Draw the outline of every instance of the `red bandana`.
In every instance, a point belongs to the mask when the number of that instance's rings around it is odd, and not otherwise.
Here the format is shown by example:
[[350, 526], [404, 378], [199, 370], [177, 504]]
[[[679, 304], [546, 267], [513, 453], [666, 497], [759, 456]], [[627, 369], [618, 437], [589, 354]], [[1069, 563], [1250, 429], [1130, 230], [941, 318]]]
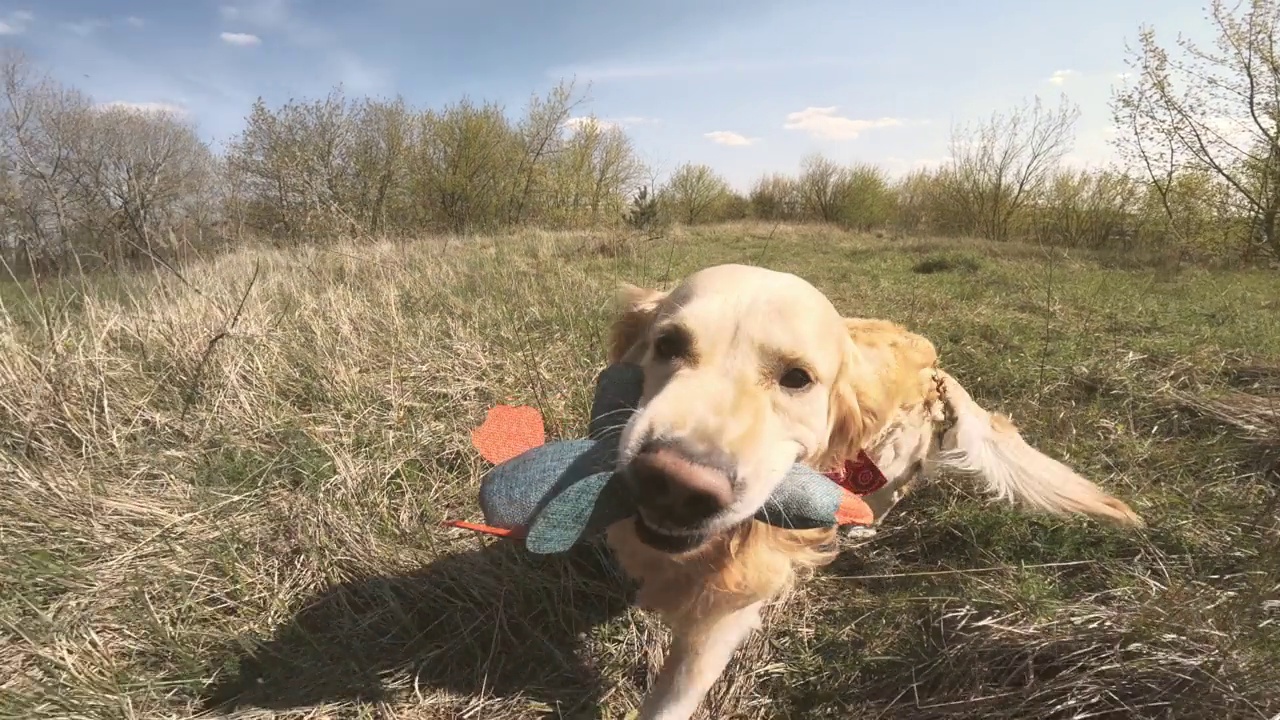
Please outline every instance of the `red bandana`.
[[856, 460], [847, 460], [842, 468], [825, 474], [829, 478], [856, 495], [865, 496], [887, 485], [887, 479], [866, 453], [860, 450]]

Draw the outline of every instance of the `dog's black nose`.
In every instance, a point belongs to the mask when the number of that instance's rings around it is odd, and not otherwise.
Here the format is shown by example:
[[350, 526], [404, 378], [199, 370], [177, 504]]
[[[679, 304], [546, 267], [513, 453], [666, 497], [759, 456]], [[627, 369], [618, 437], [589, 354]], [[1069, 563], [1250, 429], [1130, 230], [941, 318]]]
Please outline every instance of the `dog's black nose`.
[[734, 499], [732, 466], [722, 454], [712, 451], [701, 451], [679, 441], [651, 441], [645, 443], [626, 467], [626, 476], [638, 503], [645, 511], [646, 516], [657, 525], [674, 529], [695, 527], [728, 507]]

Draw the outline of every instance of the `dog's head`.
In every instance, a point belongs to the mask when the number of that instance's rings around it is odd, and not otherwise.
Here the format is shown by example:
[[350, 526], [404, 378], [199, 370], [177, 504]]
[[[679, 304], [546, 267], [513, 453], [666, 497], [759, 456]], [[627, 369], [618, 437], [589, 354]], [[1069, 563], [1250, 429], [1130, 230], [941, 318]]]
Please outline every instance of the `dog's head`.
[[845, 319], [819, 290], [795, 275], [742, 265], [721, 265], [697, 272], [668, 293], [626, 286], [610, 339], [610, 360], [638, 363], [644, 370], [644, 387], [639, 407], [622, 429], [618, 468], [632, 488], [640, 507], [638, 529], [642, 539], [658, 548], [685, 549], [753, 517], [795, 461], [826, 471], [851, 457], [919, 387], [918, 369], [933, 364], [933, 348], [927, 341], [886, 322]]

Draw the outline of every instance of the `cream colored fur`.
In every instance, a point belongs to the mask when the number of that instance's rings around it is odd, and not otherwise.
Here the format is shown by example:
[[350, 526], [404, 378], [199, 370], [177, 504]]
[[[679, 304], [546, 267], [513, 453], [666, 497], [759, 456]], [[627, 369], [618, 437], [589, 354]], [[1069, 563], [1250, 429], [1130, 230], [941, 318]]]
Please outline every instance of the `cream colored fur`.
[[[1027, 443], [1009, 419], [981, 408], [952, 376], [938, 369], [936, 349], [928, 340], [886, 320], [843, 318], [815, 287], [792, 275], [741, 265], [723, 265], [695, 273], [670, 292], [627, 287], [609, 338], [609, 360], [640, 363], [646, 376], [641, 406], [622, 430], [619, 464], [624, 466], [646, 433], [677, 435], [714, 445], [733, 456], [743, 488], [740, 497], [713, 521], [708, 540], [691, 551], [670, 555], [640, 542], [632, 519], [609, 527], [607, 539], [624, 571], [640, 583], [637, 604], [658, 613], [673, 630], [673, 644], [639, 714], [642, 720], [690, 718], [741, 642], [759, 625], [761, 608], [786, 592], [798, 579], [835, 559], [835, 528], [800, 531], [778, 528], [751, 519], [793, 461], [805, 462], [820, 470], [831, 469], [865, 449], [888, 478], [890, 484], [866, 498], [879, 523], [915, 480], [945, 472], [976, 480], [997, 497], [1050, 514], [1080, 514], [1135, 527], [1143, 522], [1127, 505]], [[675, 360], [659, 358], [653, 350], [655, 339], [677, 327], [691, 340], [687, 354]], [[807, 371], [813, 383], [800, 391], [786, 387], [778, 378], [796, 367]]]

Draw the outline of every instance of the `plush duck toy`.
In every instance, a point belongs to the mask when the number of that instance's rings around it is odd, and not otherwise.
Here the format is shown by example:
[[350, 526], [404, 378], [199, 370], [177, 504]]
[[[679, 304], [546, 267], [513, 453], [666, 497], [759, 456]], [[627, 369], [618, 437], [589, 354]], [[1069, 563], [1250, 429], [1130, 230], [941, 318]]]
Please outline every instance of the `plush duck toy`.
[[[495, 465], [481, 481], [479, 500], [485, 524], [448, 520], [447, 525], [510, 538], [522, 538], [530, 551], [537, 554], [561, 553], [599, 533], [613, 523], [637, 514], [630, 490], [615, 470], [621, 421], [638, 405], [644, 380], [639, 365], [620, 363], [609, 366], [598, 376], [587, 438], [546, 443], [541, 414], [533, 407], [500, 405], [490, 410], [484, 423], [472, 433], [473, 444], [484, 458]], [[849, 525], [871, 525], [874, 514], [861, 497], [885, 485], [886, 479], [864, 453], [836, 473], [824, 474], [802, 464], [794, 464], [755, 517], [760, 520], [781, 527], [796, 529]]]

